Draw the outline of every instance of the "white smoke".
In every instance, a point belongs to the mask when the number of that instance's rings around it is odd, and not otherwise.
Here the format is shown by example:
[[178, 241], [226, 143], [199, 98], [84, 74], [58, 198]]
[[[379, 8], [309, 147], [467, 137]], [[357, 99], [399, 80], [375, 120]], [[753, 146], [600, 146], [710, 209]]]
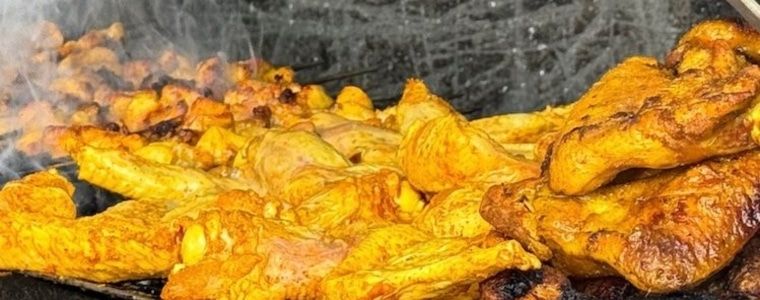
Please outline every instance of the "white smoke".
[[[47, 93], [47, 88], [56, 75], [57, 62], [56, 51], [51, 47], [62, 39], [69, 40], [76, 39], [91, 30], [106, 28], [114, 22], [121, 22], [124, 26], [123, 48], [118, 53], [123, 61], [141, 59], [154, 59], [164, 50], [172, 49], [194, 61], [217, 55], [232, 60], [253, 58], [255, 54], [251, 45], [249, 30], [243, 20], [243, 15], [248, 12], [248, 6], [241, 1], [203, 0], [166, 0], [160, 1], [138, 0], [1, 0], [0, 5], [0, 54], [0, 100], [13, 104], [0, 109], [0, 127], [5, 123], [3, 118], [15, 118], [19, 108], [29, 101], [40, 100], [54, 100], [55, 95]], [[12, 144], [0, 148], [0, 175], [7, 175], [10, 171], [18, 168]], [[45, 33], [44, 27], [39, 26], [49, 22], [58, 26], [62, 35], [54, 36]], [[25, 164], [37, 164], [32, 161], [25, 161]], [[47, 47], [49, 51], [41, 51]]]

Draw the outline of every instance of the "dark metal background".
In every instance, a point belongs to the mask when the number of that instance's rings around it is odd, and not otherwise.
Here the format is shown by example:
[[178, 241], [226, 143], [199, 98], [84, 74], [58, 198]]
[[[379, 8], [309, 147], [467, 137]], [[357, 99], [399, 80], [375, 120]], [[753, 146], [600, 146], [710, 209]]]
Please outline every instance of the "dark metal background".
[[283, 1], [251, 1], [253, 9], [250, 15], [254, 46], [260, 56], [281, 64], [319, 59], [327, 61], [329, 67], [302, 74], [304, 78], [370, 66], [380, 66], [379, 72], [328, 84], [331, 92], [346, 84], [358, 84], [376, 98], [396, 99], [406, 78], [416, 76], [424, 78], [434, 91], [449, 97], [459, 110], [471, 112], [472, 117], [508, 112], [533, 110], [549, 104], [566, 103], [574, 100], [607, 69], [628, 55], [641, 54], [663, 57], [681, 33], [694, 23], [707, 18], [734, 17], [735, 13], [725, 2], [718, 0], [635, 0], [625, 1], [603, 0], [517, 0], [513, 1], [463, 0], [432, 1], [352, 0], [328, 1], [287, 0]]

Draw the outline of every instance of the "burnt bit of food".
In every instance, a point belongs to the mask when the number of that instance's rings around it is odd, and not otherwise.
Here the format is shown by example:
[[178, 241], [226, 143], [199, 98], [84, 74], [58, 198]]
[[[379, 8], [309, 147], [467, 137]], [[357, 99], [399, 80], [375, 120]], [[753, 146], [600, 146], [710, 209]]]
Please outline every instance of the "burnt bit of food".
[[285, 88], [281, 93], [278, 98], [281, 103], [288, 104], [294, 104], [296, 100], [296, 95], [293, 91], [288, 88]]
[[138, 133], [144, 137], [150, 140], [155, 140], [167, 137], [173, 134], [177, 129], [181, 123], [179, 119], [171, 119], [162, 121]]
[[518, 299], [528, 294], [531, 289], [543, 281], [544, 277], [544, 269], [525, 271], [507, 270], [503, 271], [480, 283], [481, 295], [481, 299], [486, 300]]
[[357, 164], [361, 162], [362, 160], [362, 153], [360, 152], [355, 154], [351, 156], [350, 155], [349, 161], [354, 164]]
[[212, 89], [207, 87], [205, 89], [204, 87], [201, 91], [202, 96], [206, 98], [214, 98], [214, 93]]
[[596, 299], [596, 298], [585, 295], [573, 289], [569, 280], [562, 272], [554, 268], [545, 265], [541, 269], [529, 271], [509, 270], [503, 271], [492, 277], [484, 281], [480, 284], [481, 294], [481, 299], [488, 300], [504, 300], [508, 299], [531, 300], [569, 300]]
[[636, 290], [633, 286], [624, 279], [617, 277], [604, 277], [602, 278], [598, 278], [590, 279], [578, 282], [574, 282], [576, 289], [583, 294], [592, 296], [599, 299], [619, 300], [628, 299]]
[[258, 106], [253, 108], [252, 113], [252, 115], [254, 119], [262, 121], [264, 125], [264, 127], [269, 128], [271, 125], [271, 121], [272, 113], [271, 109], [267, 106], [265, 105], [261, 105], [263, 106]]
[[105, 129], [112, 132], [120, 132], [121, 130], [121, 126], [117, 123], [113, 122], [109, 122], [104, 125], [104, 127]]
[[281, 74], [275, 74], [274, 78], [277, 83], [282, 82], [283, 78], [283, 75]]

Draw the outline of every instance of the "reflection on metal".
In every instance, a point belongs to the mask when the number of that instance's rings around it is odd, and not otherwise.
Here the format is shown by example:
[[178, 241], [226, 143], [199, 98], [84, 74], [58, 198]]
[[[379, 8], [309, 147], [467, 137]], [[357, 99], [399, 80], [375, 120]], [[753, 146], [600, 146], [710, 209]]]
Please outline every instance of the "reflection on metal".
[[[106, 284], [96, 283], [88, 281], [70, 278], [57, 277], [35, 272], [18, 272], [19, 274], [30, 277], [41, 279], [68, 286], [77, 287], [87, 291], [91, 291], [112, 297], [118, 299], [143, 300], [151, 300], [159, 298], [161, 287], [158, 287], [157, 292], [146, 292], [130, 289], [134, 284], [129, 283], [125, 285], [124, 283], [110, 284]], [[122, 285], [126, 286], [127, 288], [122, 287]], [[164, 284], [158, 284], [161, 286]]]
[[760, 30], [760, 5], [754, 0], [726, 0], [740, 13], [747, 23], [754, 27], [756, 30]]

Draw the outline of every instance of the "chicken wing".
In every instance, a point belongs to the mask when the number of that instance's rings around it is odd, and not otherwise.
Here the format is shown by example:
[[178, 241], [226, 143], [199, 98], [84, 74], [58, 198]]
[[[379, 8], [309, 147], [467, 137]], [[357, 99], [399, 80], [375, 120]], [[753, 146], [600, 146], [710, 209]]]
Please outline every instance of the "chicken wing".
[[683, 37], [669, 59], [667, 66], [659, 65], [655, 59], [643, 57], [630, 58], [608, 72], [574, 105], [565, 124], [547, 154], [549, 186], [553, 191], [569, 195], [577, 195], [587, 193], [610, 181], [622, 171], [633, 168], [648, 168], [665, 169], [696, 162], [710, 157], [735, 153], [755, 147], [750, 137], [751, 122], [746, 117], [760, 90], [760, 68], [748, 62], [740, 52], [756, 53], [760, 36], [754, 32], [741, 29], [738, 25], [722, 21], [700, 23]]
[[602, 188], [587, 195], [570, 197], [553, 194], [543, 180], [535, 179], [492, 187], [485, 196], [481, 214], [498, 230], [508, 236], [516, 238], [542, 259], [551, 259], [554, 265], [576, 276], [598, 276], [620, 274], [642, 290], [661, 293], [674, 291], [696, 285], [731, 261], [744, 244], [754, 235], [760, 225], [760, 151], [753, 150], [731, 157], [719, 158], [692, 166], [668, 171], [656, 176]]

